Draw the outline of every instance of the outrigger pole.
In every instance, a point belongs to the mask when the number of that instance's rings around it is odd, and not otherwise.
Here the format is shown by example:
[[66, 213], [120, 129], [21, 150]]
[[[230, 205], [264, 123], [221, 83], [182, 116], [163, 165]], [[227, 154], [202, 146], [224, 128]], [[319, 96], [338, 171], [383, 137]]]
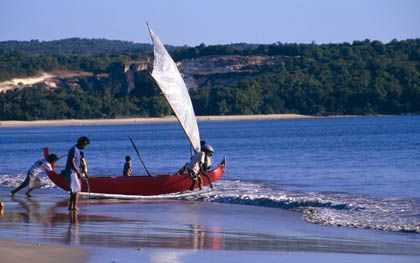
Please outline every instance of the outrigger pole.
[[141, 157], [137, 147], [136, 146], [134, 142], [131, 138], [130, 136], [129, 138], [130, 140], [137, 154], [137, 155], [141, 162], [148, 175], [148, 176], [152, 176], [151, 175], [146, 166], [144, 162]]

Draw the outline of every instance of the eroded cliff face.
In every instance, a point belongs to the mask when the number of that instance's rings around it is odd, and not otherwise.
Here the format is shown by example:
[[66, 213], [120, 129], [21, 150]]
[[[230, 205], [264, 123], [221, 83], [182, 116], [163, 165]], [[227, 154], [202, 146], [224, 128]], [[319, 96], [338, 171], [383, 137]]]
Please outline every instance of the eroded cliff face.
[[260, 71], [262, 66], [273, 65], [277, 61], [276, 57], [264, 56], [212, 56], [210, 57], [203, 57], [184, 60], [179, 63], [179, 66], [183, 75], [188, 88], [193, 89], [199, 88], [207, 85], [211, 81], [213, 86], [221, 86], [230, 84], [238, 81], [242, 79], [251, 77]]
[[[251, 78], [260, 72], [261, 68], [265, 66], [271, 66], [279, 62], [280, 57], [266, 56], [209, 56], [179, 61], [177, 64], [189, 89], [196, 89], [208, 86], [224, 86], [234, 84], [243, 79]], [[112, 76], [106, 73], [100, 74], [94, 74], [90, 72], [55, 71], [57, 72], [43, 72], [36, 76], [5, 81], [0, 83], [0, 93], [8, 90], [26, 88], [41, 84], [51, 89], [63, 87], [80, 88], [79, 82], [81, 78], [88, 78], [94, 81], [91, 86], [99, 81], [106, 82]], [[146, 60], [132, 61], [126, 64], [124, 70], [125, 79], [122, 84], [124, 91], [129, 94], [135, 89], [142, 88], [136, 86], [136, 78], [147, 72], [151, 72], [153, 67], [153, 62], [150, 58]]]
[[[211, 85], [212, 86], [221, 86], [233, 84], [243, 79], [250, 78], [259, 72], [263, 66], [271, 66], [279, 61], [279, 57], [267, 56], [208, 56], [178, 61], [177, 65], [184, 78], [186, 85], [188, 89], [195, 89]], [[146, 70], [151, 72], [153, 61], [139, 61], [127, 66], [126, 74], [129, 87], [127, 91], [131, 92], [135, 88], [133, 72]]]

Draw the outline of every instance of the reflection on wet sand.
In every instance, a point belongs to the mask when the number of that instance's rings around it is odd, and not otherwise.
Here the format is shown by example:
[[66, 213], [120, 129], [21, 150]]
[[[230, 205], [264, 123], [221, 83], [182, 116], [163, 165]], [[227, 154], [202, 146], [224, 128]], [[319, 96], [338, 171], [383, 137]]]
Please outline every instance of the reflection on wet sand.
[[[190, 249], [222, 249], [223, 233], [219, 230], [215, 231], [209, 230], [199, 225], [189, 225], [186, 230], [184, 225], [181, 229], [162, 227], [153, 222], [143, 220], [122, 218], [103, 215], [97, 215], [88, 213], [84, 211], [67, 211], [67, 200], [62, 200], [47, 208], [41, 209], [37, 201], [33, 199], [25, 199], [13, 198], [12, 200], [17, 206], [6, 214], [0, 218], [2, 223], [7, 223], [8, 227], [16, 233], [20, 231], [25, 232], [29, 235], [33, 234], [35, 239], [74, 245], [89, 245], [123, 247], [160, 247]], [[103, 201], [93, 202], [97, 206], [106, 205], [110, 204]], [[22, 228], [22, 223], [32, 223]], [[39, 233], [38, 237], [34, 236]]]
[[74, 211], [69, 211], [69, 220], [68, 231], [66, 239], [66, 243], [73, 245], [79, 245], [80, 243], [80, 229], [77, 212], [73, 210]]
[[34, 199], [25, 199], [13, 198], [8, 205], [9, 209], [0, 218], [0, 234], [3, 238], [18, 239], [22, 237], [41, 242], [49, 242], [65, 244], [109, 247], [160, 248], [200, 250], [241, 250], [264, 251], [307, 251], [376, 254], [391, 254], [420, 255], [419, 247], [402, 246], [391, 243], [378, 243], [340, 238], [313, 238], [296, 235], [269, 234], [250, 229], [228, 227], [220, 217], [222, 210], [203, 215], [202, 207], [185, 203], [143, 202], [139, 201], [133, 202], [109, 200], [93, 200], [88, 205], [85, 199], [81, 204], [82, 210], [77, 212], [68, 212], [67, 207], [67, 200], [60, 200], [56, 202], [42, 202], [42, 206]]
[[25, 198], [25, 200], [18, 197], [12, 197], [12, 201], [18, 204], [23, 210], [17, 214], [14, 215], [17, 217], [13, 218], [18, 221], [22, 220], [22, 221], [26, 223], [37, 222], [40, 220], [41, 215], [39, 211], [39, 204], [37, 201], [30, 198]]

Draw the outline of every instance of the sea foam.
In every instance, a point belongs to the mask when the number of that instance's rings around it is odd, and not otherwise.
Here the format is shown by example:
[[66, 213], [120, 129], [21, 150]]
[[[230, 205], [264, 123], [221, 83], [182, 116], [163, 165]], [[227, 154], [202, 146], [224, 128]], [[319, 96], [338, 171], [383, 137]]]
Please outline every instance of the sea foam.
[[365, 196], [355, 196], [343, 193], [291, 192], [274, 190], [262, 184], [238, 181], [229, 181], [226, 180], [216, 183], [217, 191], [207, 193], [197, 196], [191, 196], [184, 198], [189, 200], [249, 205], [278, 208], [301, 212], [304, 219], [311, 223], [341, 227], [350, 227], [402, 232], [407, 232], [420, 233], [420, 200], [414, 199], [384, 199]]
[[[16, 188], [17, 187], [25, 180], [26, 176], [26, 174], [16, 174], [14, 175], [7, 174], [3, 175], [0, 175], [0, 186], [8, 187], [12, 187]], [[54, 183], [46, 176], [40, 176], [41, 184], [41, 188], [54, 188], [56, 187]]]

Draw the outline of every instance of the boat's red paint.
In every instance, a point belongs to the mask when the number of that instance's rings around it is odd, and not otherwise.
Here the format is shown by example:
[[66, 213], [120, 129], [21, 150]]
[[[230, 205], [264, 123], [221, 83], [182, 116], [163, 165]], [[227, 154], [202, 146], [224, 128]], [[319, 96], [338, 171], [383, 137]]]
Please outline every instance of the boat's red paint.
[[[177, 174], [173, 175], [138, 176], [123, 177], [125, 176], [115, 177], [91, 177], [88, 179], [91, 193], [113, 194], [132, 195], [139, 195], [146, 196], [164, 194], [186, 191], [191, 185], [192, 181], [188, 175], [182, 174]], [[64, 176], [53, 171], [47, 173], [48, 177], [59, 187], [69, 192], [69, 186]], [[225, 162], [221, 162], [216, 169], [208, 172], [213, 183], [223, 176], [225, 168]], [[88, 192], [86, 181], [82, 179], [82, 192]], [[202, 176], [203, 184], [205, 186], [209, 184], [208, 179], [204, 176]], [[48, 156], [48, 150], [44, 148], [44, 154]], [[196, 188], [198, 188], [198, 184], [196, 184]]]

